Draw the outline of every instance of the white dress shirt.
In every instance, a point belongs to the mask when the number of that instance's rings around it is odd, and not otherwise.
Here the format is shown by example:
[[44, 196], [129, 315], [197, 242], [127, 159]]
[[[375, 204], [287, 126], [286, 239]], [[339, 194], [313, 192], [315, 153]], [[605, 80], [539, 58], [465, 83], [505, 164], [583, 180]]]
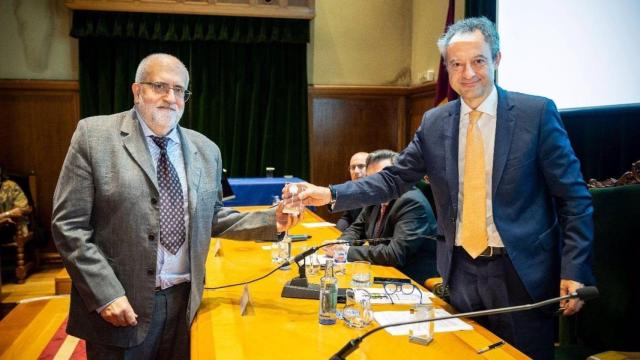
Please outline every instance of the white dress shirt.
[[[488, 238], [488, 245], [494, 247], [502, 247], [504, 246], [493, 220], [492, 195], [492, 177], [496, 124], [498, 99], [497, 90], [495, 84], [491, 93], [475, 110], [482, 112], [481, 116], [478, 121], [478, 126], [482, 135], [485, 159], [485, 172], [487, 189], [486, 192], [486, 219]], [[469, 114], [473, 109], [470, 107], [461, 99], [460, 119], [459, 123], [458, 160], [459, 182], [458, 203], [455, 245], [460, 246], [460, 236], [464, 191], [464, 168], [467, 130], [469, 123]]]

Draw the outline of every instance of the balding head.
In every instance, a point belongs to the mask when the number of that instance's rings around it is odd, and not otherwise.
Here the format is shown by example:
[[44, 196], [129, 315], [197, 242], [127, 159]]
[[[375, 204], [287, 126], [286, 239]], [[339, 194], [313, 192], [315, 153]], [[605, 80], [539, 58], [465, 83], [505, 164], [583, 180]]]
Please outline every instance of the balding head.
[[141, 83], [149, 80], [151, 74], [159, 68], [170, 69], [180, 74], [184, 81], [183, 87], [188, 89], [189, 78], [189, 74], [185, 65], [177, 58], [175, 56], [163, 53], [157, 53], [146, 56], [140, 63], [137, 68], [135, 78], [135, 83]]
[[349, 165], [349, 169], [351, 178], [351, 180], [355, 180], [359, 178], [364, 177], [366, 173], [366, 160], [369, 153], [363, 152], [357, 152], [351, 157]]

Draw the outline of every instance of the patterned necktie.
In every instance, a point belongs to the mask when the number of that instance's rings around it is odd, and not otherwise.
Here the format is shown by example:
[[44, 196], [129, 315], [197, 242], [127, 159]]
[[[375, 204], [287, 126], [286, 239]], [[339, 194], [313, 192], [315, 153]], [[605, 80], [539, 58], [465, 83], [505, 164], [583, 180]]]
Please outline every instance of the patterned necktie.
[[383, 223], [386, 213], [386, 211], [388, 204], [381, 204], [380, 211], [379, 215], [374, 228], [374, 238], [379, 238], [382, 232], [383, 228]]
[[160, 244], [171, 253], [175, 255], [185, 241], [186, 234], [184, 217], [183, 196], [182, 190], [179, 178], [175, 169], [168, 159], [167, 148], [168, 138], [162, 137], [151, 136], [152, 139], [160, 149], [160, 154], [157, 165], [157, 176], [160, 189]]
[[482, 135], [477, 123], [482, 113], [473, 109], [469, 116], [469, 123], [467, 131], [464, 164], [463, 193], [462, 225], [461, 234], [461, 244], [471, 257], [475, 258], [485, 250], [488, 244], [487, 237], [488, 239], [486, 224], [486, 182], [484, 149]]

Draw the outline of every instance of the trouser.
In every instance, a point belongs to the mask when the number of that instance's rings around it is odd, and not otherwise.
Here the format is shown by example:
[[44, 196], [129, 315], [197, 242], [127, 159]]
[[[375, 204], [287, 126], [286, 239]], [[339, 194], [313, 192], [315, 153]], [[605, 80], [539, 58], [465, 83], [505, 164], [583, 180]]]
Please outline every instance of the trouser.
[[91, 360], [114, 359], [188, 359], [190, 354], [190, 336], [188, 321], [186, 317], [190, 291], [190, 282], [179, 284], [169, 288], [155, 292], [154, 309], [148, 333], [142, 343], [134, 347], [124, 348], [99, 344], [91, 342], [86, 343], [87, 358]]
[[[512, 263], [507, 255], [471, 258], [461, 247], [455, 247], [452, 262], [451, 275], [449, 283], [451, 303], [459, 312], [466, 312], [528, 304], [533, 302], [515, 270]], [[554, 352], [555, 322], [552, 314], [554, 308], [544, 308], [475, 318], [477, 322], [507, 342], [534, 359], [554, 359]]]

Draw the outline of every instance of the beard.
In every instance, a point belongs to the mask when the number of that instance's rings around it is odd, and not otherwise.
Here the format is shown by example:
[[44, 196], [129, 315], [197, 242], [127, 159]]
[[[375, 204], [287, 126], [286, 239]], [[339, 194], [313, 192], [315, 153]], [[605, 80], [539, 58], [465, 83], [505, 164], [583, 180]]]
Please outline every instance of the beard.
[[183, 113], [184, 109], [177, 109], [173, 110], [166, 107], [158, 107], [153, 105], [145, 104], [143, 101], [135, 105], [137, 110], [149, 127], [153, 129], [170, 131], [177, 125]]
[[171, 129], [175, 127], [180, 119], [182, 115], [183, 111], [177, 110], [162, 109], [154, 108], [151, 112], [151, 121], [156, 124], [166, 126]]

